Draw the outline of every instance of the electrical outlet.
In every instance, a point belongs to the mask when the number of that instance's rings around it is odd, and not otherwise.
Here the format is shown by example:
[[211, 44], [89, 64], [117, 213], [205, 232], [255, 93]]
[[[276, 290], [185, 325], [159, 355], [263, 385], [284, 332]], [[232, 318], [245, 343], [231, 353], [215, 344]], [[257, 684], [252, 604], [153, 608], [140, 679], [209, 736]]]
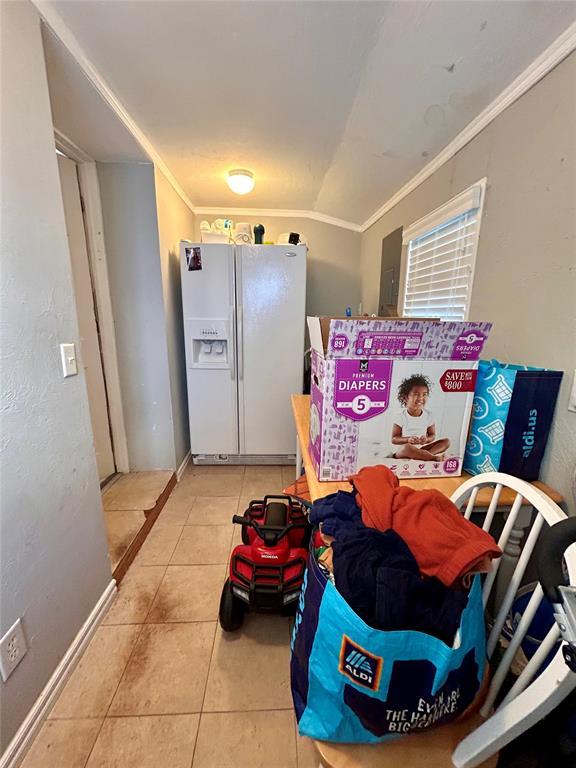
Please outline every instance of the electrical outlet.
[[27, 646], [22, 624], [19, 618], [0, 640], [0, 671], [3, 681], [7, 680], [27, 652]]

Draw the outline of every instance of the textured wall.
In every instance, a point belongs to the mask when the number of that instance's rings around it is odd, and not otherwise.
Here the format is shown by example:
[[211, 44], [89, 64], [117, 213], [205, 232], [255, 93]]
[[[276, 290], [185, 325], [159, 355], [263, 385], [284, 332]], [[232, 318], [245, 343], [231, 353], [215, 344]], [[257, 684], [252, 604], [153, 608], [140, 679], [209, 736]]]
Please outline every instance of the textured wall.
[[153, 165], [138, 163], [97, 163], [111, 295], [115, 325], [123, 406], [131, 471], [176, 468], [167, 335], [159, 245]]
[[21, 616], [30, 649], [7, 683], [0, 683], [1, 707], [0, 753], [6, 747], [109, 582], [110, 572], [84, 374], [63, 379], [59, 354], [60, 342], [79, 342], [72, 279], [38, 16], [29, 2], [0, 3], [1, 25], [2, 120], [1, 141], [1, 241], [2, 269], [0, 278], [2, 419], [0, 503], [0, 636]]
[[362, 293], [366, 311], [376, 311], [378, 297], [381, 245], [382, 238], [400, 225], [409, 225], [485, 175], [488, 184], [472, 293], [470, 320], [493, 320], [494, 326], [485, 354], [509, 361], [565, 370], [565, 375], [557, 406], [555, 421], [541, 477], [562, 492], [575, 510], [570, 481], [576, 462], [576, 414], [566, 410], [576, 359], [576, 103], [574, 85], [576, 78], [576, 53], [571, 55], [478, 135], [468, 145], [362, 235]]
[[161, 173], [156, 169], [155, 177], [160, 253], [170, 374], [170, 381], [176, 462], [177, 468], [181, 463], [190, 449], [185, 353], [179, 254], [180, 240], [194, 238], [195, 216], [177, 194]]

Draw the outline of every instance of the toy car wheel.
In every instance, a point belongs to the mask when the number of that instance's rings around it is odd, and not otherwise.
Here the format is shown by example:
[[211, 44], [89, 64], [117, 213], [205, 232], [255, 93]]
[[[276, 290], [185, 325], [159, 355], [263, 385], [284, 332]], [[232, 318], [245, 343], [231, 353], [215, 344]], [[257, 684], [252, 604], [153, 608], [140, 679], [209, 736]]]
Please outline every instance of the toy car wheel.
[[227, 632], [232, 632], [237, 630], [242, 626], [244, 618], [245, 608], [244, 604], [233, 593], [231, 582], [227, 579], [223, 588], [220, 602], [219, 617], [220, 624], [223, 630]]

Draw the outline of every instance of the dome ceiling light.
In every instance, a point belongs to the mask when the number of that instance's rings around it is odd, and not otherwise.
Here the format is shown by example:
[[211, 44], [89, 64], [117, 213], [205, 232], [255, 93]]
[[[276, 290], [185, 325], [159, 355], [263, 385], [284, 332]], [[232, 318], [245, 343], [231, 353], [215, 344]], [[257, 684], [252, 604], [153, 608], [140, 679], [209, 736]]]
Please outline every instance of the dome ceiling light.
[[227, 183], [230, 189], [237, 194], [242, 195], [246, 194], [252, 191], [255, 185], [254, 174], [250, 171], [243, 169], [236, 169], [228, 172]]

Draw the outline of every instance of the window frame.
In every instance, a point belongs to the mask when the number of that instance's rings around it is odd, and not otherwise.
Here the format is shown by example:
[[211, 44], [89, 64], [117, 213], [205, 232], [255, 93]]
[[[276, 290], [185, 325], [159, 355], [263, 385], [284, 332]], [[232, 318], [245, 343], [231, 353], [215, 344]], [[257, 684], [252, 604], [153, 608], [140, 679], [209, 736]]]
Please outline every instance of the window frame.
[[[485, 176], [436, 209], [404, 228], [403, 234], [401, 272], [401, 282], [399, 294], [400, 302], [399, 308], [401, 317], [405, 317], [406, 290], [408, 282], [409, 254], [409, 248], [410, 242], [424, 235], [428, 232], [471, 210], [477, 209], [477, 220], [476, 235], [471, 255], [471, 268], [466, 305], [463, 319], [468, 322], [469, 318], [475, 272], [483, 215], [487, 180]], [[406, 319], [418, 319], [412, 317]]]

